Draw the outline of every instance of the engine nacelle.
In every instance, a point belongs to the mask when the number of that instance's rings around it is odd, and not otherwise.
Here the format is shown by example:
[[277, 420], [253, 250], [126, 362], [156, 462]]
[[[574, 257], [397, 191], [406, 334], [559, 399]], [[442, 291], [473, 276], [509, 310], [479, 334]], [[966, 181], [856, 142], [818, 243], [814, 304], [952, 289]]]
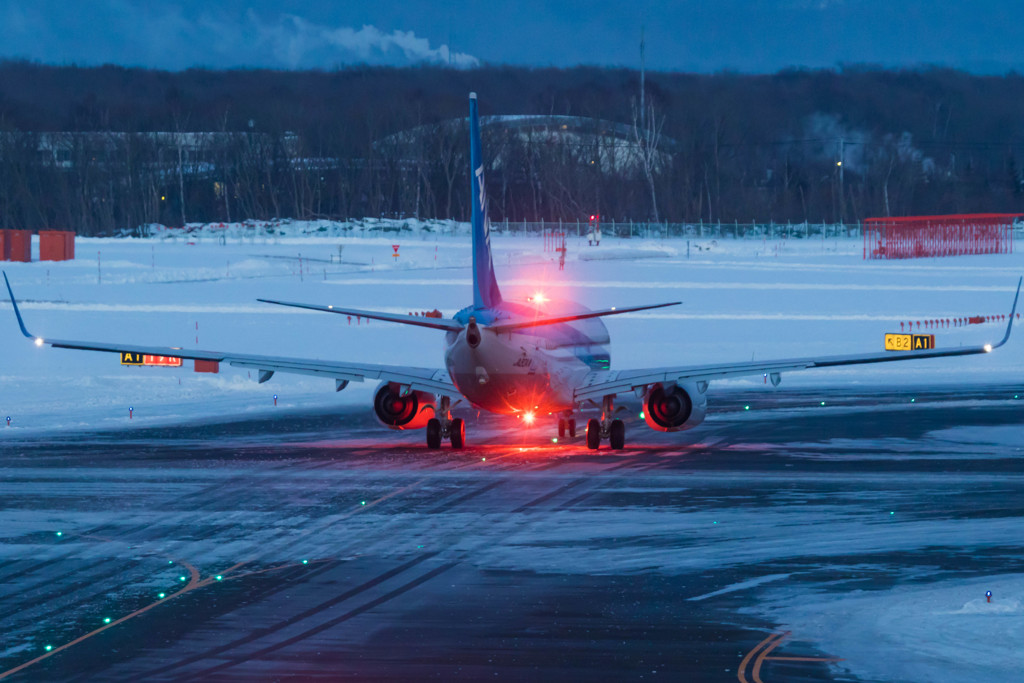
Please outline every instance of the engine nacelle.
[[384, 381], [376, 391], [374, 399], [374, 411], [377, 418], [386, 426], [392, 429], [401, 430], [423, 428], [431, 418], [435, 417], [436, 396], [427, 392], [413, 391], [404, 396], [400, 394], [398, 386]]
[[665, 385], [658, 383], [648, 387], [644, 397], [644, 419], [648, 426], [657, 431], [669, 432], [680, 431], [692, 428], [703, 422], [706, 414], [707, 401], [704, 393], [700, 391], [695, 383], [689, 383]]

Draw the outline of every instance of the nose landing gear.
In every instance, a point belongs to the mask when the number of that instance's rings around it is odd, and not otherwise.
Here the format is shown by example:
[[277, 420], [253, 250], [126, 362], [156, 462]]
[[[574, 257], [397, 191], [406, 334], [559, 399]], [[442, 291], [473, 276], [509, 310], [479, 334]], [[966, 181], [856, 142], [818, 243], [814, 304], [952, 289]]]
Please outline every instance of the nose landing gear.
[[602, 420], [590, 419], [587, 425], [586, 441], [588, 449], [597, 450], [603, 438], [607, 438], [612, 450], [622, 450], [625, 446], [625, 427], [622, 419], [609, 419], [614, 410], [613, 396], [606, 396], [603, 400]]

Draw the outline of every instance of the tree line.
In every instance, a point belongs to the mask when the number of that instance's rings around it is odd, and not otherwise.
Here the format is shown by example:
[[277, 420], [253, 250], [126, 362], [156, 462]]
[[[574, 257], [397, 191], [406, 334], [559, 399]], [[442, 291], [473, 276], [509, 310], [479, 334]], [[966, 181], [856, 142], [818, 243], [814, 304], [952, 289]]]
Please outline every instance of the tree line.
[[597, 212], [608, 218], [681, 222], [853, 222], [871, 216], [1024, 211], [1020, 155], [1024, 152], [1024, 79], [1019, 75], [979, 76], [947, 69], [886, 70], [868, 67], [785, 71], [770, 75], [646, 73], [645, 109], [639, 110], [640, 73], [632, 69], [485, 67], [464, 71], [432, 66], [397, 68], [358, 66], [329, 71], [201, 70], [170, 72], [112, 66], [84, 67], [0, 62], [0, 228], [71, 228], [82, 234], [104, 234], [151, 223], [215, 222], [247, 219], [401, 217], [465, 219], [469, 213], [467, 93], [478, 91], [483, 115], [496, 117], [484, 126], [485, 163], [492, 220], [576, 220]]

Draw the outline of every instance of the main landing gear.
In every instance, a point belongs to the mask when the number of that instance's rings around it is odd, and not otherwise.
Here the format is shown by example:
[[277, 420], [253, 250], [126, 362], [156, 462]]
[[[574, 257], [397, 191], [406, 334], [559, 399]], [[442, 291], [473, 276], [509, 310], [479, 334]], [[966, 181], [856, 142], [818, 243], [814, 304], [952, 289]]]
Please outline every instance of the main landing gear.
[[558, 422], [558, 438], [564, 438], [567, 432], [572, 439], [576, 436], [576, 420], [570, 417], [566, 418], [559, 417]]
[[614, 409], [612, 396], [605, 396], [603, 402], [601, 420], [590, 419], [587, 424], [586, 439], [587, 447], [592, 450], [598, 449], [602, 439], [606, 437], [612, 450], [622, 450], [625, 445], [625, 427], [622, 419], [609, 419]]
[[426, 438], [428, 449], [440, 449], [443, 439], [449, 439], [453, 449], [462, 449], [465, 445], [465, 424], [462, 418], [451, 418], [450, 407], [450, 399], [442, 396], [436, 414], [442, 417], [431, 418], [426, 424]]

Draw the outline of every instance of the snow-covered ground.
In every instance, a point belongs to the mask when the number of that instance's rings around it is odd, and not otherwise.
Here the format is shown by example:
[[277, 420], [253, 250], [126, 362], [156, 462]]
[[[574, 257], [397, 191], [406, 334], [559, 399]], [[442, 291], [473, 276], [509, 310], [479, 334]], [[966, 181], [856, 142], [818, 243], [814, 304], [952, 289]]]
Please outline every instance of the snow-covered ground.
[[[784, 626], [829, 652], [843, 652], [844, 665], [863, 680], [954, 682], [1019, 680], [1024, 658], [1019, 645], [1024, 633], [1024, 575], [1014, 574], [979, 578], [930, 581], [922, 585], [905, 585], [886, 591], [823, 592], [817, 595], [783, 589], [769, 593], [757, 611], [767, 611]], [[992, 592], [991, 603], [984, 597], [987, 590]]]
[[[78, 239], [74, 262], [3, 263], [32, 333], [48, 338], [116, 341], [267, 354], [441, 367], [443, 338], [436, 331], [363, 321], [258, 303], [258, 297], [404, 312], [438, 309], [448, 316], [470, 302], [470, 241], [464, 224], [408, 222], [407, 228], [387, 231], [372, 222], [350, 225], [299, 222], [259, 226], [202, 227], [191, 232], [158, 230], [148, 239]], [[525, 298], [536, 291], [598, 307], [682, 300], [682, 306], [608, 319], [614, 369], [882, 350], [883, 333], [900, 331], [900, 322], [1006, 314], [1024, 264], [1022, 254], [897, 261], [863, 261], [861, 240], [646, 240], [605, 238], [599, 247], [588, 247], [585, 239], [570, 237], [564, 272], [540, 237], [492, 234], [500, 285], [506, 298]], [[338, 395], [328, 380], [279, 374], [261, 386], [249, 371], [223, 367], [218, 375], [194, 373], [188, 361], [182, 369], [121, 367], [116, 355], [35, 347], [19, 334], [9, 302], [0, 300], [0, 419], [11, 416], [11, 429], [43, 429], [126, 424], [131, 406], [135, 424], [202, 419], [206, 416], [272, 410], [275, 393], [280, 407], [319, 407], [340, 402], [370, 404], [372, 385], [353, 385]], [[1020, 336], [992, 355], [786, 374], [782, 387], [818, 384], [916, 385], [1024, 382]], [[1002, 338], [1005, 322], [935, 330], [938, 346], [984, 343]], [[762, 377], [718, 383], [712, 386], [763, 386]]]

